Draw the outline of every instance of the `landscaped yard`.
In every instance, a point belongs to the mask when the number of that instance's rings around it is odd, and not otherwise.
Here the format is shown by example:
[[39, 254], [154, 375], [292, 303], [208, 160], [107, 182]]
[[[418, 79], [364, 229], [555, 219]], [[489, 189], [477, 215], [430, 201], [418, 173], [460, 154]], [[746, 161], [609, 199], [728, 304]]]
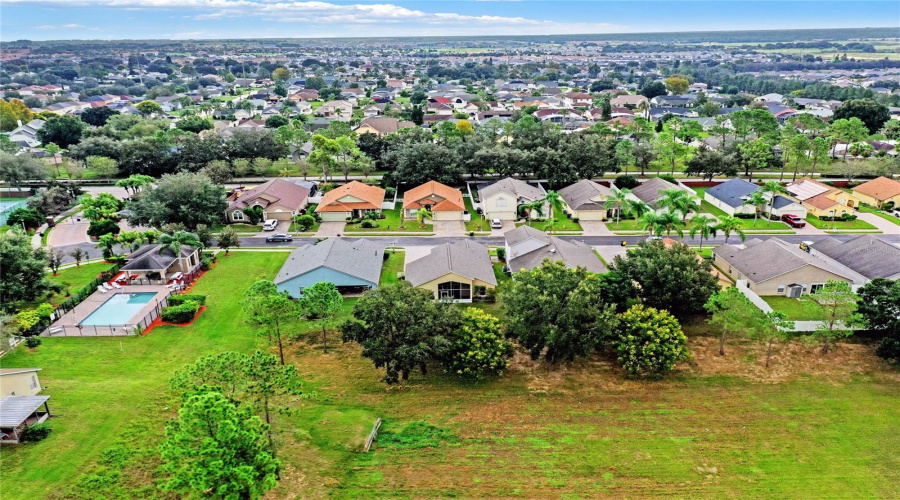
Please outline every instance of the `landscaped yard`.
[[811, 225], [820, 229], [835, 229], [839, 230], [843, 229], [847, 230], [856, 229], [867, 229], [876, 230], [877, 228], [868, 222], [858, 219], [850, 221], [825, 221], [814, 216], [810, 216], [805, 219]]
[[761, 216], [755, 221], [751, 218], [741, 218], [742, 229], [746, 231], [791, 231], [792, 229], [786, 224], [780, 221], [767, 220], [765, 217]]
[[464, 201], [466, 209], [471, 216], [471, 220], [466, 222], [465, 223], [466, 231], [470, 232], [474, 231], [479, 232], [489, 232], [490, 230], [489, 222], [483, 216], [478, 214], [473, 207], [471, 198], [464, 196]]
[[556, 215], [557, 222], [553, 223], [549, 220], [541, 221], [536, 221], [528, 223], [524, 222], [516, 222], [517, 226], [528, 225], [545, 232], [549, 227], [552, 232], [567, 232], [582, 231], [582, 228], [579, 223], [574, 221], [567, 215], [562, 214]]
[[385, 250], [388, 257], [382, 268], [379, 283], [380, 285], [393, 284], [399, 283], [400, 280], [397, 274], [404, 272], [405, 255], [405, 251], [399, 250]]
[[825, 312], [820, 306], [805, 296], [799, 299], [791, 298], [784, 296], [762, 296], [761, 298], [771, 306], [775, 311], [784, 313], [787, 319], [793, 321], [814, 321], [823, 319]]
[[232, 227], [236, 232], [241, 233], [257, 233], [262, 231], [263, 227], [261, 224], [257, 225], [244, 224], [237, 223], [227, 225], [229, 226], [221, 225], [214, 226], [212, 230], [214, 233], [218, 233], [224, 231], [225, 227]]
[[[361, 357], [358, 345], [341, 343], [333, 332], [327, 354], [323, 353], [317, 321], [288, 326], [299, 340], [286, 346], [287, 361], [298, 366], [308, 398], [296, 415], [277, 415], [281, 482], [266, 498], [579, 498], [660, 496], [702, 498], [780, 498], [801, 496], [805, 498], [895, 498], [900, 496], [900, 438], [895, 431], [900, 425], [900, 383], [892, 369], [870, 357], [847, 358], [869, 347], [841, 346], [826, 359], [779, 343], [771, 371], [761, 369], [762, 345], [730, 339], [726, 358], [718, 357], [716, 341], [702, 327], [690, 327], [693, 361], [662, 381], [626, 379], [608, 363], [592, 360], [553, 367], [532, 363], [521, 355], [500, 379], [469, 382], [447, 376], [434, 366], [425, 377], [415, 373], [405, 387], [386, 390], [371, 362]], [[205, 354], [266, 348], [265, 338], [243, 320], [239, 303], [243, 293], [257, 278], [273, 278], [288, 254], [233, 252], [199, 281], [193, 293], [208, 294], [207, 309], [193, 325], [159, 327], [140, 338], [51, 338], [33, 352], [20, 348], [0, 360], [3, 367], [39, 367], [55, 418], [50, 421], [54, 431], [44, 442], [3, 449], [3, 473], [16, 478], [15, 488], [4, 488], [4, 500], [49, 498], [156, 498], [158, 448], [166, 421], [175, 416], [176, 400], [166, 386], [175, 370]], [[359, 451], [376, 417], [385, 420], [371, 453]], [[352, 298], [326, 327], [331, 328], [348, 318], [354, 305]], [[499, 304], [476, 304], [479, 308], [499, 314]]]
[[617, 222], [613, 219], [612, 219], [605, 222], [608, 229], [612, 231], [644, 231], [637, 219], [621, 219]]
[[[364, 228], [359, 224], [347, 225], [344, 232], [371, 232], [375, 233], [394, 232], [433, 232], [433, 227], [430, 223], [421, 228], [418, 220], [401, 220], [401, 210], [383, 210], [384, 219], [377, 219], [373, 221], [378, 225], [374, 228]], [[399, 228], [402, 224], [406, 227], [403, 229]]]

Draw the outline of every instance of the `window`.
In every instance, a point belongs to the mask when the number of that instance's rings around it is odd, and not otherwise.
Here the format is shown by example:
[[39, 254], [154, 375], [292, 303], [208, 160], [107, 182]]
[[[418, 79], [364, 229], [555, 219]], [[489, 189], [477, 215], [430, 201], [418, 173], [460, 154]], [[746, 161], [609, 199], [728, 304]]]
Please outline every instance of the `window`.
[[784, 293], [785, 289], [785, 285], [778, 285], [777, 289], [777, 293]]
[[238, 210], [235, 210], [232, 214], [232, 220], [244, 220], [244, 213]]
[[731, 274], [732, 274], [733, 270], [731, 265], [729, 265], [728, 268], [728, 273]]
[[32, 375], [30, 383], [30, 388], [33, 390], [37, 388], [38, 387], [37, 378], [36, 376]]
[[812, 284], [810, 289], [810, 293], [815, 293], [824, 287], [824, 284]]
[[496, 207], [501, 208], [505, 208], [507, 205], [507, 201], [505, 198], [501, 197], [496, 200]]
[[471, 285], [467, 283], [462, 283], [453, 281], [438, 284], [438, 298], [442, 300], [471, 300]]

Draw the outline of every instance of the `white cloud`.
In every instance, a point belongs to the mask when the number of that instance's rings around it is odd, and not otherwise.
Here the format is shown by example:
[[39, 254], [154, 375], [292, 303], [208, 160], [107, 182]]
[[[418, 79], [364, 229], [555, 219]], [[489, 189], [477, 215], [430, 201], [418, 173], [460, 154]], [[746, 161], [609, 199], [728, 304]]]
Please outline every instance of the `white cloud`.
[[52, 25], [46, 24], [37, 26], [36, 29], [42, 30], [65, 29], [85, 29], [86, 27], [85, 25], [70, 23], [71, 24], [57, 25]]

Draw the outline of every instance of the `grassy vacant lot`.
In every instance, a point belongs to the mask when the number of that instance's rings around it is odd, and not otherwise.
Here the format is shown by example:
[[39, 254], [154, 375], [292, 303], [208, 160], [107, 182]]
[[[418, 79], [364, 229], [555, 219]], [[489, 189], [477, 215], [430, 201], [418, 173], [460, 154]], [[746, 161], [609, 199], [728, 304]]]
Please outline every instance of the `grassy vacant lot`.
[[814, 302], [807, 297], [799, 299], [791, 298], [784, 296], [763, 296], [763, 300], [769, 304], [775, 311], [784, 313], [787, 319], [793, 321], [811, 321], [822, 320], [824, 317], [824, 312], [819, 305]]
[[[688, 325], [694, 359], [664, 381], [629, 380], [602, 358], [552, 367], [517, 356], [508, 372], [497, 380], [465, 382], [444, 376], [435, 366], [426, 377], [414, 375], [405, 387], [384, 389], [381, 372], [360, 356], [359, 346], [331, 341], [328, 354], [322, 352], [317, 323], [295, 324], [298, 339], [287, 348], [288, 361], [297, 365], [310, 396], [297, 416], [278, 416], [282, 482], [267, 498], [598, 498], [666, 496], [700, 498], [785, 498], [836, 498], [897, 497], [900, 493], [900, 436], [895, 431], [900, 425], [900, 377], [872, 357], [868, 346], [843, 345], [825, 359], [799, 343], [779, 345], [770, 371], [762, 369], [763, 348], [756, 343], [729, 341], [727, 357], [718, 357], [716, 341], [702, 325]], [[194, 292], [209, 294], [209, 309], [190, 327], [162, 327], [141, 338], [48, 339], [34, 353], [20, 348], [1, 360], [3, 367], [40, 366], [54, 414], [54, 431], [46, 441], [4, 450], [3, 473], [17, 478], [17, 488], [4, 490], [4, 498], [132, 498], [161, 497], [153, 488], [158, 462], [156, 451], [165, 421], [174, 415], [173, 397], [166, 392], [166, 384], [174, 370], [204, 354], [233, 350], [247, 352], [265, 345], [261, 337], [244, 323], [238, 304], [243, 291], [257, 278], [274, 276], [287, 254], [234, 252], [200, 280]], [[361, 454], [361, 445], [377, 417], [386, 420], [371, 453]], [[354, 301], [347, 300], [340, 317], [325, 326], [331, 328], [350, 314]], [[495, 303], [478, 306], [496, 313]]]
[[868, 222], [858, 219], [850, 221], [825, 221], [814, 216], [810, 216], [805, 220], [811, 225], [820, 229], [866, 229], [877, 230], [877, 228]]
[[[364, 228], [359, 224], [352, 225], [348, 224], [345, 229], [345, 232], [373, 232], [377, 233], [392, 232], [433, 232], [433, 227], [430, 223], [421, 227], [417, 220], [401, 220], [401, 210], [383, 210], [384, 219], [377, 219], [374, 221], [378, 226], [374, 228]], [[404, 224], [404, 229], [398, 228]]]

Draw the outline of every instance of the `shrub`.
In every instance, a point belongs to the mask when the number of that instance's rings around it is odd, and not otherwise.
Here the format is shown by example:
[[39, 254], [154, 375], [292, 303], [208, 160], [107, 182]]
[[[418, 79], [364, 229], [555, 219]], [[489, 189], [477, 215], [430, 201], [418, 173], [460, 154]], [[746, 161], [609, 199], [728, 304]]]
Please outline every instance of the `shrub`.
[[673, 175], [669, 174], [662, 174], [657, 177], [673, 184], [677, 184], [677, 181]]
[[620, 365], [631, 374], [636, 375], [643, 374], [660, 375], [671, 370], [677, 362], [689, 358], [686, 344], [687, 340], [677, 320], [666, 311], [640, 305], [634, 305], [620, 316], [620, 325], [618, 335], [614, 342]]
[[621, 175], [616, 177], [615, 182], [615, 186], [620, 189], [632, 189], [640, 185], [640, 183], [637, 178], [631, 175]]
[[507, 359], [512, 353], [512, 345], [504, 339], [500, 326], [499, 320], [495, 317], [476, 308], [468, 308], [463, 311], [461, 324], [448, 339], [451, 345], [444, 362], [447, 372], [461, 377], [474, 378], [500, 374], [507, 366]]
[[47, 437], [48, 437], [52, 430], [46, 423], [41, 423], [32, 426], [26, 427], [21, 434], [21, 440], [24, 442], [36, 442], [41, 441]]
[[498, 260], [502, 261], [506, 261], [505, 249], [504, 247], [501, 247], [497, 248], [496, 253]]
[[205, 258], [201, 260], [200, 264], [200, 268], [202, 271], [206, 271], [210, 269], [212, 263], [211, 259]]
[[26, 336], [37, 335], [46, 326], [50, 324], [50, 318], [54, 310], [53, 306], [47, 303], [43, 303], [35, 308], [21, 311], [15, 315], [15, 322], [20, 335]]
[[88, 229], [87, 234], [92, 237], [98, 238], [103, 235], [108, 234], [119, 234], [120, 230], [119, 224], [116, 220], [104, 219], [103, 220], [91, 221]]
[[168, 297], [168, 304], [171, 306], [179, 305], [183, 304], [187, 302], [191, 302], [195, 303], [199, 306], [205, 305], [206, 296], [198, 294], [179, 294]]
[[17, 208], [10, 213], [7, 219], [7, 225], [12, 226], [22, 226], [24, 223], [24, 227], [30, 229], [40, 227], [44, 222], [44, 217], [42, 213], [34, 209], [22, 208]]
[[360, 223], [360, 227], [365, 228], [375, 228], [378, 226], [377, 225], [374, 221], [370, 220], [366, 219], [368, 220], [363, 220], [361, 224]]
[[884, 203], [882, 207], [883, 210], [891, 210], [894, 208], [895, 204], [893, 201], [889, 201], [885, 203]]
[[386, 187], [385, 190], [385, 198], [392, 198], [395, 196], [396, 192], [396, 188], [392, 187]]
[[196, 302], [188, 301], [178, 305], [163, 308], [161, 316], [163, 321], [173, 323], [188, 323], [193, 319], [199, 309], [199, 306]]
[[42, 344], [42, 341], [40, 337], [32, 336], [34, 337], [28, 337], [25, 341], [26, 348], [27, 347], [31, 349], [34, 349], [38, 347]]
[[301, 231], [305, 231], [312, 227], [316, 222], [315, 218], [311, 215], [301, 215], [296, 218], [296, 221], [299, 226]]

